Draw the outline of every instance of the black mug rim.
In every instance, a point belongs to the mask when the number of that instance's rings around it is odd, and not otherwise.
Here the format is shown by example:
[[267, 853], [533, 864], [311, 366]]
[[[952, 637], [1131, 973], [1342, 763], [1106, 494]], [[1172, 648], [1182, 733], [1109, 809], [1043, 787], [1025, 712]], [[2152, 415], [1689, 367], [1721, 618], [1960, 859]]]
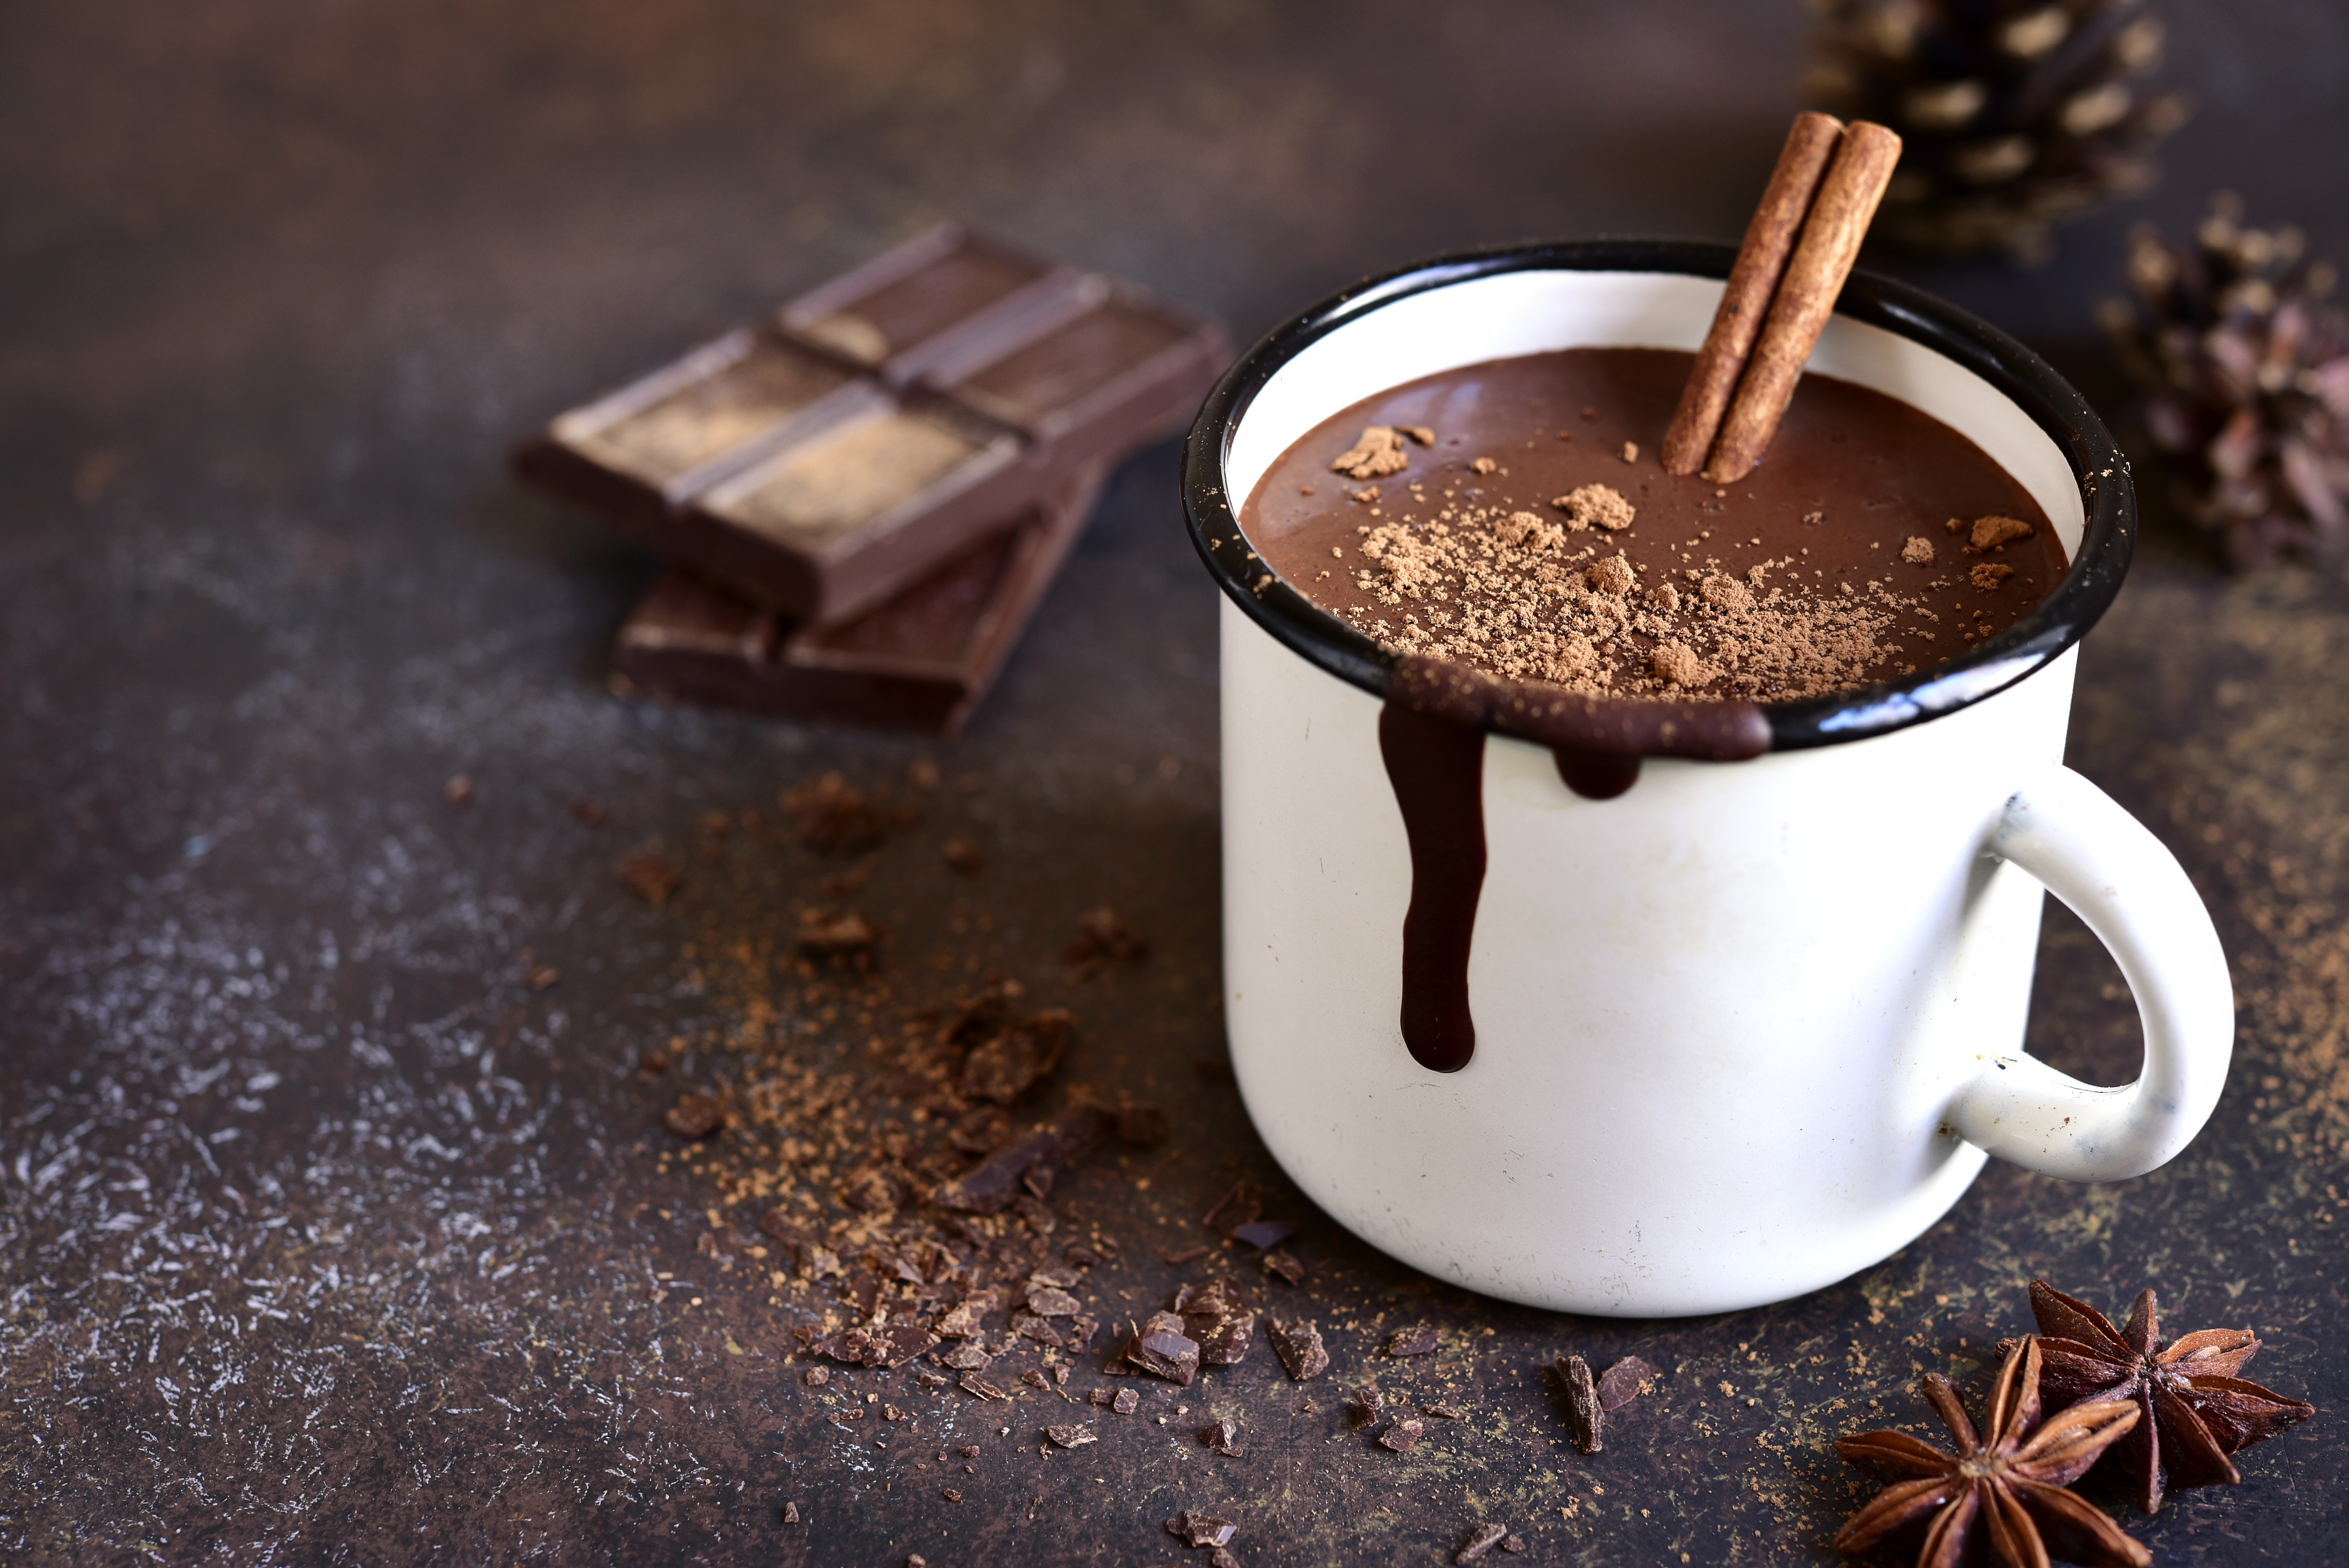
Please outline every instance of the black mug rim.
[[[2133, 556], [2139, 521], [2128, 463], [2105, 424], [2053, 367], [2015, 339], [1955, 305], [1893, 279], [1856, 270], [1837, 298], [1836, 313], [1915, 341], [1974, 373], [2022, 409], [2061, 449], [2079, 488], [2085, 520], [2080, 543], [2064, 577], [2042, 603], [2000, 634], [1915, 675], [1821, 697], [1761, 705], [1775, 751], [1801, 749], [1889, 733], [1969, 707], [2028, 677], [2079, 642], [2113, 603]], [[1417, 294], [1520, 270], [1657, 273], [1725, 279], [1735, 257], [1733, 247], [1706, 242], [1638, 238], [1516, 244], [1444, 255], [1392, 269], [1332, 295], [1273, 329], [1234, 362], [1211, 391], [1185, 440], [1181, 493], [1194, 546], [1225, 593], [1257, 625], [1316, 666], [1381, 699], [1400, 657], [1321, 609], [1267, 568], [1249, 547], [1223, 480], [1237, 425], [1271, 377], [1314, 343], [1373, 311]]]

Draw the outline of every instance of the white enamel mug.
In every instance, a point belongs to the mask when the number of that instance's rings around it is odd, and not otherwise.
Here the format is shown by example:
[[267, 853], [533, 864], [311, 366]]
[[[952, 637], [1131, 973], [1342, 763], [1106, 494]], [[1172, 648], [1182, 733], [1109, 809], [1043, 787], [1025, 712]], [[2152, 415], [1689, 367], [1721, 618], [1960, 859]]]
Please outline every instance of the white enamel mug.
[[[1489, 252], [1410, 268], [1349, 292], [1279, 328], [1233, 367], [1206, 405], [1185, 452], [1185, 502], [1196, 544], [1221, 584], [1225, 1003], [1235, 1075], [1259, 1134], [1300, 1189], [1363, 1240], [1445, 1282], [1540, 1307], [1619, 1316], [1733, 1310], [1803, 1295], [1883, 1260], [1952, 1206], [1990, 1154], [2069, 1181], [2122, 1180], [2159, 1167], [2194, 1137], [2219, 1099], [2232, 1047], [2231, 985], [2215, 930], [2178, 863], [2147, 830], [2062, 760], [2077, 641], [2112, 600], [2134, 545], [2135, 502], [2123, 457], [2080, 397], [2022, 346], [1953, 307], [1889, 281], [1855, 275], [1808, 366], [1903, 398], [1971, 438], [2033, 493], [2074, 563], [2052, 595], [2008, 632], [1919, 676], [1831, 698], [1767, 707], [1770, 750], [1736, 763], [1650, 758], [1630, 791], [1604, 801], [1570, 793], [1543, 746], [1490, 734], [1481, 779], [1488, 865], [1467, 961], [1476, 1048], [1459, 1071], [1429, 1071], [1405, 1049], [1399, 1020], [1410, 850], [1380, 751], [1379, 717], [1393, 660], [1277, 579], [1250, 552], [1234, 513], [1279, 453], [1325, 418], [1380, 389], [1486, 359], [1589, 345], [1694, 349], [1705, 333], [1733, 253], [1713, 245], [1601, 242]], [[2112, 952], [2138, 1004], [2146, 1039], [2139, 1079], [2121, 1089], [2085, 1086], [2022, 1051], [2044, 888], [2071, 906]]]

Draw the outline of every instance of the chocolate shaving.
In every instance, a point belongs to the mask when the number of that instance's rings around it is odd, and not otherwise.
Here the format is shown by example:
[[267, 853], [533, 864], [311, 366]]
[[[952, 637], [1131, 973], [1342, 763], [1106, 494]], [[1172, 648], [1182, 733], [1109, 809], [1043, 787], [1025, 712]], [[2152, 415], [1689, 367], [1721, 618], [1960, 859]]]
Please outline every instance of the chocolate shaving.
[[1276, 1250], [1266, 1254], [1261, 1261], [1261, 1267], [1267, 1274], [1279, 1279], [1291, 1286], [1300, 1285], [1306, 1273], [1300, 1262], [1286, 1251]]
[[1295, 1233], [1295, 1226], [1286, 1222], [1257, 1221], [1233, 1227], [1230, 1233], [1233, 1238], [1260, 1250], [1271, 1249]]
[[985, 1400], [1009, 1401], [1011, 1398], [1009, 1393], [980, 1377], [975, 1372], [965, 1372], [957, 1384], [962, 1389]]
[[1172, 1266], [1183, 1266], [1207, 1256], [1213, 1248], [1206, 1244], [1183, 1249], [1161, 1252], [1161, 1261]]
[[1555, 1366], [1566, 1395], [1569, 1433], [1578, 1450], [1586, 1454], [1601, 1452], [1604, 1411], [1587, 1361], [1578, 1355], [1558, 1357]]
[[1044, 1430], [1045, 1435], [1054, 1444], [1063, 1449], [1071, 1449], [1096, 1442], [1098, 1437], [1092, 1428], [1079, 1423], [1070, 1423], [1047, 1427]]
[[1455, 1564], [1472, 1563], [1481, 1558], [1504, 1541], [1509, 1532], [1506, 1524], [1486, 1523], [1475, 1528], [1464, 1540], [1453, 1559]]
[[1622, 1358], [1608, 1368], [1596, 1384], [1599, 1405], [1603, 1411], [1611, 1412], [1618, 1410], [1646, 1391], [1660, 1376], [1652, 1367], [1635, 1356]]
[[1410, 1453], [1416, 1445], [1423, 1432], [1423, 1423], [1415, 1418], [1396, 1422], [1379, 1437], [1378, 1441], [1381, 1446], [1398, 1453]]

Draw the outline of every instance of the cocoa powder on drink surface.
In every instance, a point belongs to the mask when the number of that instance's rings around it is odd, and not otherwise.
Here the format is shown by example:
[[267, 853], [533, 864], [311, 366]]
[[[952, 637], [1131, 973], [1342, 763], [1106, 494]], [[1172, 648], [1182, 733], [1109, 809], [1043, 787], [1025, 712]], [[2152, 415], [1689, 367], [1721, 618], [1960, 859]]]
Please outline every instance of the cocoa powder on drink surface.
[[1392, 651], [1463, 661], [1503, 676], [1545, 681], [1588, 694], [1784, 701], [1816, 696], [1917, 673], [2005, 629], [2047, 595], [2067, 565], [2046, 516], [2024, 488], [1968, 438], [1905, 403], [1847, 382], [1806, 376], [1761, 469], [1732, 487], [1665, 474], [1652, 457], [1691, 362], [1675, 350], [1583, 348], [1466, 366], [1380, 393], [1324, 421], [1277, 460], [1247, 503], [1243, 526], [1266, 562], [1315, 603]]

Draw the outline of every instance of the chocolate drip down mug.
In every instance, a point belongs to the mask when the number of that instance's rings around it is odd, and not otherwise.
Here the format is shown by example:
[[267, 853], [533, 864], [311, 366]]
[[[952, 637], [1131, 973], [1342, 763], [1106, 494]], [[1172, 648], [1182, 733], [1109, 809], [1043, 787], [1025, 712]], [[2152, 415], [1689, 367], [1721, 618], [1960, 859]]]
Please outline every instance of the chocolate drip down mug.
[[[1396, 660], [1265, 571], [1236, 515], [1275, 458], [1321, 421], [1381, 388], [1486, 360], [1578, 346], [1696, 347], [1713, 313], [1733, 253], [1713, 245], [1603, 242], [1490, 251], [1410, 267], [1340, 295], [1274, 331], [1224, 377], [1188, 438], [1183, 490], [1193, 538], [1221, 586], [1225, 1007], [1237, 1086], [1267, 1145], [1305, 1193], [1367, 1242], [1450, 1284], [1545, 1308], [1631, 1317], [1723, 1312], [1800, 1295], [1883, 1260], [1947, 1212], [1991, 1155], [2068, 1181], [2121, 1180], [2159, 1167], [2196, 1135], [2219, 1099], [2233, 1043], [2231, 984], [2213, 926], [2180, 866], [2146, 829], [2062, 760], [2078, 642], [2113, 599], [2137, 526], [2126, 463], [2100, 420], [2042, 360], [1976, 318], [1908, 287], [1856, 273], [1808, 366], [1901, 398], [1971, 438], [2033, 493], [2073, 563], [2048, 598], [2006, 631], [1913, 677], [1763, 710], [1768, 748], [1745, 761], [1648, 756], [1628, 790], [1602, 800], [1569, 789], [1549, 748], [1497, 732], [1481, 738], [1484, 874], [1464, 939], [1475, 1044], [1457, 1070], [1431, 1070], [1407, 1050], [1399, 1022], [1413, 849], [1392, 772]], [[2124, 1088], [2085, 1086], [2022, 1050], [2044, 889], [2070, 905], [2112, 952], [2138, 1005], [2146, 1040], [2140, 1077]]]

